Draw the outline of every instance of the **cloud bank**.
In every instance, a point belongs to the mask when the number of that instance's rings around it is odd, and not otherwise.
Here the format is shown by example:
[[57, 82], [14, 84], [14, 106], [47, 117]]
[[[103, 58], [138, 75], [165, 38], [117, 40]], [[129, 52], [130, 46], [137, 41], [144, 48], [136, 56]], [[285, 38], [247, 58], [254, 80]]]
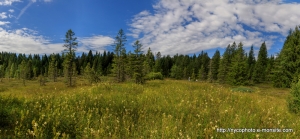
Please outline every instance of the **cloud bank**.
[[[63, 45], [63, 40], [61, 40], [61, 43], [53, 43], [45, 37], [37, 34], [39, 33], [35, 31], [27, 28], [18, 29], [14, 30], [10, 30], [8, 31], [0, 27], [0, 45], [1, 51], [30, 54], [45, 54], [60, 53], [64, 50]], [[78, 38], [79, 46], [77, 50], [77, 52], [81, 53], [83, 52], [87, 52], [90, 50], [92, 50], [100, 52], [104, 51], [106, 46], [108, 46], [113, 43], [114, 39], [107, 36], [97, 35], [99, 36], [86, 37]], [[1, 21], [0, 24], [1, 26]]]
[[159, 51], [164, 55], [168, 54], [173, 55], [177, 53], [186, 54], [196, 53], [201, 51], [220, 47], [223, 48], [234, 41], [239, 42], [243, 42], [244, 46], [248, 47], [252, 45], [259, 47], [265, 40], [269, 48], [274, 43], [276, 39], [281, 38], [287, 34], [290, 28], [293, 28], [300, 23], [296, 20], [300, 18], [300, 3], [285, 3], [280, 0], [275, 0], [271, 1], [267, 0], [186, 0], [162, 0], [153, 5], [154, 13], [150, 13], [149, 11], [143, 11], [136, 15], [135, 15], [130, 24], [130, 35], [140, 40], [146, 48], [150, 47], [155, 52]]

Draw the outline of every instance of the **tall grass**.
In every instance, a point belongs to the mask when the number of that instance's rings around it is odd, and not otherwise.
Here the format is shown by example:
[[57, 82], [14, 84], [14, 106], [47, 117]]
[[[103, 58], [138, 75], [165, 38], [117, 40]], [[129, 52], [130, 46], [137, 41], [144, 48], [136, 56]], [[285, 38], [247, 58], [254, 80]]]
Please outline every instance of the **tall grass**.
[[[76, 88], [67, 89], [57, 83], [45, 86], [50, 88], [56, 86], [58, 89], [48, 89], [48, 92], [38, 92], [44, 89], [33, 89], [32, 92], [16, 93], [12, 90], [4, 92], [0, 100], [1, 109], [0, 114], [7, 124], [0, 126], [0, 138], [30, 138], [34, 137], [41, 138], [296, 138], [300, 136], [300, 132], [298, 130], [300, 126], [300, 120], [299, 116], [289, 113], [286, 104], [285, 97], [272, 96], [272, 93], [264, 93], [266, 90], [258, 88], [252, 93], [242, 93], [232, 91], [230, 87], [224, 87], [216, 84], [182, 81], [165, 80], [165, 81], [156, 80], [147, 82], [145, 85], [137, 85], [132, 83], [116, 84], [108, 82], [103, 82], [93, 86], [79, 86]], [[253, 128], [257, 129], [270, 128], [289, 128], [295, 132], [285, 133], [223, 133], [217, 132], [217, 128]], [[27, 89], [33, 86], [29, 85]], [[17, 95], [12, 97], [8, 95]]]

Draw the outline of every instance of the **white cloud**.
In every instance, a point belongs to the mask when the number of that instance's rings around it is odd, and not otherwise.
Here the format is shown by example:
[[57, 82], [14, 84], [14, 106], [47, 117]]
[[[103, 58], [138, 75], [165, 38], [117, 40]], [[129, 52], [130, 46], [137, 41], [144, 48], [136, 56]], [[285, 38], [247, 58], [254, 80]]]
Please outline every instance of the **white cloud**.
[[6, 12], [2, 12], [1, 14], [0, 12], [0, 19], [6, 19], [7, 17]]
[[[14, 30], [4, 30], [6, 29], [0, 27], [0, 50], [2, 51], [18, 53], [24, 53], [28, 54], [32, 53], [37, 54], [45, 54], [60, 53], [64, 50], [63, 45], [65, 43], [53, 43], [45, 37], [38, 34], [38, 32], [27, 28], [18, 29]], [[108, 46], [113, 43], [114, 39], [107, 36], [97, 35], [99, 36], [86, 37], [78, 38], [79, 46], [77, 50], [77, 52], [87, 52], [90, 50], [94, 50], [100, 52], [104, 51], [105, 50], [105, 46]], [[0, 24], [1, 26], [1, 21]]]
[[[259, 47], [262, 42], [266, 41], [267, 45], [272, 45], [274, 40], [287, 34], [290, 28], [293, 28], [300, 23], [296, 20], [300, 18], [300, 3], [284, 3], [280, 0], [275, 0], [271, 1], [267, 0], [226, 0], [222, 1], [218, 0], [201, 0], [162, 0], [153, 6], [155, 13], [152, 14], [147, 11], [143, 11], [135, 16], [132, 20], [131, 27], [131, 35], [136, 38], [139, 38], [145, 47], [150, 47], [155, 52], [159, 51], [163, 54], [170, 54], [172, 55], [177, 53], [188, 54], [200, 52], [200, 51], [219, 47], [225, 47], [234, 41], [239, 42], [243, 42], [244, 46], [248, 47], [252, 45]], [[277, 36], [270, 36], [265, 33], [277, 33], [282, 35]]]
[[21, 0], [0, 0], [0, 6], [3, 5], [12, 5], [12, 3], [17, 2], [21, 2]]
[[9, 9], [9, 12], [12, 13], [14, 12], [14, 9]]
[[110, 45], [114, 42], [114, 39], [110, 37], [106, 36], [99, 35], [97, 36], [88, 37], [78, 38], [78, 39], [81, 43], [82, 44], [79, 48], [78, 46], [78, 52], [86, 52], [90, 50], [95, 50], [99, 52], [101, 52], [107, 49], [104, 47], [106, 47]]
[[0, 26], [2, 26], [10, 23], [11, 22], [5, 21], [0, 21]]
[[48, 54], [55, 53], [60, 53], [63, 49], [63, 44], [61, 43], [50, 43], [49, 40], [45, 39], [45, 37], [37, 35], [37, 32], [26, 28], [14, 30], [7, 31], [2, 28], [0, 28], [0, 47], [1, 51], [13, 52], [18, 53], [24, 53], [28, 54], [33, 53], [37, 53], [41, 54], [44, 53]]

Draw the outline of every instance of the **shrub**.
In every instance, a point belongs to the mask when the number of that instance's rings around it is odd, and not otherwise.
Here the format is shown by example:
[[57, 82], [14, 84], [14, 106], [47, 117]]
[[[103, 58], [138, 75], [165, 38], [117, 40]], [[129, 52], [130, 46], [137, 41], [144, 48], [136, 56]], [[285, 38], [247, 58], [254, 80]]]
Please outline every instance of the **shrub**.
[[254, 92], [254, 90], [250, 88], [244, 87], [239, 87], [231, 89], [231, 91], [236, 92], [243, 92], [250, 93]]
[[146, 80], [155, 80], [156, 79], [163, 80], [163, 74], [162, 76], [161, 72], [152, 72], [148, 73], [145, 77]]
[[289, 96], [287, 101], [288, 103], [288, 107], [291, 112], [296, 113], [296, 114], [300, 112], [300, 80], [295, 84], [293, 84], [290, 92], [290, 96]]

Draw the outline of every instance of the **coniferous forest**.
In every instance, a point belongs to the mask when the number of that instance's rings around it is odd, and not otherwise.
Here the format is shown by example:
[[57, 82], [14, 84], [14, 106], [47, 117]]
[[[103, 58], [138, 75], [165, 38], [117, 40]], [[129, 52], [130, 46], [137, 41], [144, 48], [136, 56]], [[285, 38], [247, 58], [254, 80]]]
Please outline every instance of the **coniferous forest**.
[[103, 53], [97, 52], [94, 55], [91, 50], [89, 52], [75, 55], [77, 44], [75, 33], [70, 29], [66, 34], [66, 38], [64, 48], [61, 54], [42, 55], [38, 54], [29, 54], [29, 55], [4, 52], [0, 52], [0, 78], [14, 78], [24, 80], [24, 85], [27, 80], [35, 80], [44, 78], [48, 78], [55, 82], [57, 77], [64, 77], [68, 79], [66, 82], [68, 86], [74, 86], [76, 76], [84, 76], [91, 82], [97, 82], [101, 80], [100, 76], [115, 76], [117, 82], [123, 82], [127, 80], [131, 80], [137, 83], [143, 83], [147, 80], [154, 79], [170, 78], [187, 80], [189, 78], [194, 81], [202, 81], [215, 82], [223, 84], [238, 85], [252, 85], [262, 83], [272, 83], [273, 87], [286, 88], [291, 87], [291, 84], [297, 82], [299, 77], [300, 51], [299, 47], [300, 41], [300, 36], [299, 25], [294, 30], [290, 30], [289, 35], [287, 36], [281, 51], [277, 54], [268, 56], [267, 49], [265, 42], [261, 44], [257, 58], [255, 58], [253, 45], [248, 53], [245, 51], [242, 42], [234, 42], [228, 45], [223, 55], [217, 49], [212, 58], [208, 56], [207, 52], [202, 51], [199, 55], [195, 55], [191, 56], [187, 55], [177, 54], [173, 56], [168, 55], [164, 55], [159, 52], [154, 54], [149, 47], [147, 52], [143, 52], [142, 48], [146, 47], [138, 41], [133, 44], [134, 52], [127, 52], [125, 47], [126, 41], [126, 36], [122, 29], [117, 34], [113, 47], [114, 52], [104, 51]]

